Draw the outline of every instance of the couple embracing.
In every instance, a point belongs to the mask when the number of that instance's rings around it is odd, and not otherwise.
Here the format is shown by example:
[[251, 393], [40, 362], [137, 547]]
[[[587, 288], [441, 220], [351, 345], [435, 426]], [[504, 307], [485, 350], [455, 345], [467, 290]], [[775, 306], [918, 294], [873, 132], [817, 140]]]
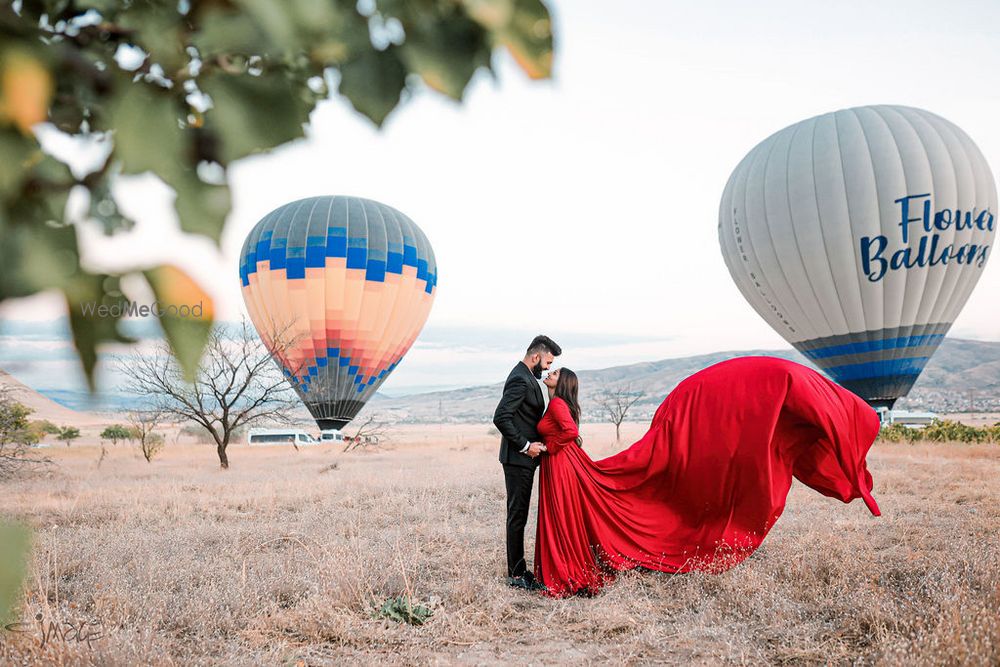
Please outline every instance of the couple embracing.
[[[499, 459], [503, 467], [507, 496], [507, 584], [553, 596], [594, 595], [620, 571], [637, 568], [661, 572], [724, 571], [744, 561], [759, 545], [782, 512], [793, 477], [823, 494], [847, 502], [860, 497], [876, 517], [880, 512], [871, 492], [874, 483], [864, 460], [879, 431], [879, 416], [862, 399], [811, 369], [784, 359], [759, 356], [737, 358], [718, 363], [683, 380], [660, 404], [645, 436], [619, 453], [594, 462], [582, 447], [578, 378], [569, 368], [549, 369], [562, 350], [549, 336], [537, 335], [507, 379], [493, 421], [501, 435]], [[524, 539], [536, 467], [539, 471], [538, 513], [533, 568], [526, 567]]]

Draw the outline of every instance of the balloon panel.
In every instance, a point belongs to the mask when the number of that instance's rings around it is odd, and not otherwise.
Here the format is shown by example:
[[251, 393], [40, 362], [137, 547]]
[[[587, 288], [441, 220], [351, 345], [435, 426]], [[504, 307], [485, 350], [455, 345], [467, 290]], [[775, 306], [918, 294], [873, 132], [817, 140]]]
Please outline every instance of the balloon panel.
[[719, 238], [726, 264], [741, 293], [773, 328], [835, 379], [871, 401], [890, 403], [908, 391], [971, 293], [990, 254], [995, 231], [996, 191], [991, 171], [980, 151], [963, 131], [943, 118], [922, 110], [898, 106], [872, 106], [839, 111], [803, 121], [774, 134], [749, 152], [729, 178], [720, 205]]
[[252, 321], [299, 396], [323, 428], [340, 428], [356, 415], [414, 343], [429, 314], [437, 282], [437, 271], [432, 248], [421, 230], [399, 211], [374, 201], [350, 197], [317, 197], [293, 202], [273, 211], [253, 228], [244, 243], [240, 266], [243, 293]]

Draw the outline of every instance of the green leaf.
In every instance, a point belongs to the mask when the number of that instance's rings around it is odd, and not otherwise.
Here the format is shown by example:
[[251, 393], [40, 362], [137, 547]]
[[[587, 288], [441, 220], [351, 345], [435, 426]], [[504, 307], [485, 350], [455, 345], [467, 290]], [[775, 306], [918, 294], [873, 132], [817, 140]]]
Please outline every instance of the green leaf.
[[27, 162], [34, 152], [39, 148], [37, 143], [12, 128], [1, 128], [0, 133], [0, 199], [5, 199], [20, 191], [22, 184], [28, 175]]
[[186, 232], [206, 235], [219, 245], [226, 219], [231, 207], [231, 196], [228, 184], [210, 184], [199, 179], [195, 170], [189, 169], [169, 176], [165, 181], [176, 191], [175, 205], [181, 229]]
[[[21, 200], [10, 212], [11, 218], [0, 215], [0, 299], [28, 296], [52, 288], [61, 288], [70, 283], [76, 274], [79, 262], [75, 229], [71, 226], [48, 224], [34, 216], [47, 215], [47, 210], [36, 211], [37, 202]], [[18, 223], [11, 222], [16, 217]]]
[[22, 583], [25, 577], [26, 565], [31, 545], [31, 532], [27, 526], [5, 523], [0, 525], [0, 624], [5, 625], [16, 622], [19, 615], [16, 603], [22, 592]]
[[354, 108], [381, 127], [386, 117], [398, 104], [404, 87], [407, 72], [394, 47], [390, 47], [383, 51], [377, 51], [373, 47], [342, 65], [339, 92], [348, 98]]
[[205, 127], [210, 130], [220, 139], [219, 156], [223, 165], [255, 152], [265, 151], [291, 140], [305, 136], [303, 124], [307, 122], [312, 105], [304, 100], [301, 91], [304, 86], [291, 80], [280, 72], [266, 72], [258, 76], [217, 73], [201, 78], [198, 86], [212, 98], [213, 107], [205, 115]]
[[[93, 393], [96, 389], [93, 372], [97, 361], [97, 349], [102, 342], [137, 343], [136, 339], [122, 334], [117, 326], [125, 312], [123, 295], [120, 290], [120, 279], [116, 276], [81, 272], [62, 288], [66, 300], [70, 326], [89, 390]], [[102, 313], [98, 308], [103, 305], [108, 307], [108, 313]]]
[[387, 618], [396, 622], [414, 625], [421, 625], [433, 615], [433, 611], [427, 606], [415, 604], [406, 596], [399, 596], [386, 600], [375, 614], [375, 618]]
[[500, 30], [508, 26], [513, 18], [514, 10], [514, 0], [462, 0], [462, 4], [471, 18], [490, 31]]
[[409, 69], [419, 74], [430, 87], [456, 100], [460, 100], [469, 81], [479, 66], [489, 66], [491, 51], [485, 31], [480, 25], [463, 15], [457, 13], [447, 19], [439, 18], [418, 19], [414, 25], [405, 25], [406, 35], [405, 43], [400, 47], [401, 55]]
[[220, 54], [258, 54], [265, 50], [267, 44], [264, 32], [251, 16], [242, 12], [228, 11], [211, 4], [200, 19], [200, 30], [194, 35], [192, 42], [203, 58], [208, 59]]
[[507, 46], [513, 57], [523, 70], [533, 79], [549, 78], [552, 72], [553, 44], [550, 15], [544, 4], [539, 0], [515, 0], [515, 11], [508, 26], [496, 32], [500, 42]]
[[181, 162], [185, 145], [173, 92], [143, 83], [133, 83], [126, 80], [116, 91], [114, 99], [109, 103], [111, 125], [114, 129], [114, 152], [121, 161], [123, 174], [135, 174], [151, 171], [162, 177], [168, 177], [188, 165]]
[[237, 0], [239, 4], [269, 38], [270, 44], [290, 50], [299, 47], [298, 37], [293, 16], [288, 10], [287, 2], [275, 2], [271, 0]]
[[192, 383], [196, 376], [200, 360], [213, 322], [214, 306], [212, 299], [198, 284], [179, 268], [169, 265], [163, 265], [143, 272], [149, 285], [153, 290], [161, 312], [159, 319], [166, 338], [186, 380]]
[[134, 44], [150, 54], [150, 61], [162, 65], [168, 78], [172, 78], [189, 60], [185, 50], [185, 45], [181, 37], [183, 25], [176, 3], [147, 2], [133, 2], [118, 19], [117, 23], [124, 28], [133, 30], [135, 35]]
[[[122, 173], [154, 172], [177, 193], [175, 205], [182, 230], [190, 232], [204, 234], [219, 244], [226, 217], [230, 209], [230, 193], [227, 184], [207, 184], [198, 178], [193, 161], [196, 153], [192, 148], [197, 137], [192, 131], [186, 134], [180, 129], [173, 99], [169, 91], [160, 92], [149, 85], [129, 84], [130, 90], [119, 92], [113, 104], [112, 116], [115, 128], [115, 155], [122, 161]], [[279, 128], [286, 128], [292, 121], [272, 123]], [[222, 94], [223, 104], [230, 102]], [[282, 108], [279, 113], [286, 113], [288, 109]], [[261, 97], [256, 101], [273, 99]], [[232, 106], [224, 106], [234, 112]]]

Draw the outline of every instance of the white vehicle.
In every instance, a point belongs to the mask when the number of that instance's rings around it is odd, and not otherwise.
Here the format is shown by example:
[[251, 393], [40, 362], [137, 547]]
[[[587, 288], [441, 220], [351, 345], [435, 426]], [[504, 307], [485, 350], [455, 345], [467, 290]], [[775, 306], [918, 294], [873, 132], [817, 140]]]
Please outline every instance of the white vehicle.
[[898, 424], [909, 428], [920, 429], [930, 425], [939, 419], [938, 415], [932, 412], [914, 412], [898, 410], [885, 410], [880, 413], [881, 422], [883, 426], [889, 426]]
[[325, 443], [335, 443], [344, 441], [344, 436], [340, 430], [332, 429], [321, 431], [320, 438], [320, 442]]
[[320, 444], [315, 438], [303, 429], [295, 428], [251, 428], [247, 436], [247, 444], [251, 446], [258, 445], [313, 445]]

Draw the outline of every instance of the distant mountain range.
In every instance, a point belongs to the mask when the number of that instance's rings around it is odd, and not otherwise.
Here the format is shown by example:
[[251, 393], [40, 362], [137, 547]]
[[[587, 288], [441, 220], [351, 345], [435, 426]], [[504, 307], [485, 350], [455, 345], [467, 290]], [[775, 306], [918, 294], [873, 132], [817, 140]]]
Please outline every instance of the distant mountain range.
[[[942, 412], [973, 411], [1000, 411], [1000, 343], [947, 337], [932, 358], [908, 396], [898, 400], [896, 408]], [[604, 420], [596, 405], [597, 394], [607, 388], [628, 387], [642, 396], [629, 412], [629, 420], [648, 420], [669, 392], [684, 378], [712, 364], [735, 357], [758, 355], [779, 357], [812, 366], [810, 362], [794, 349], [729, 351], [598, 369], [577, 371], [581, 382], [581, 401], [585, 420]], [[415, 423], [489, 423], [501, 393], [504, 377], [499, 377], [497, 383], [454, 390], [412, 394], [390, 397], [377, 393], [366, 408], [391, 421]], [[87, 392], [61, 391], [44, 391], [43, 395], [59, 404], [77, 410], [121, 411], [133, 406], [134, 398], [124, 394], [103, 394], [98, 408], [89, 402]], [[309, 418], [304, 408], [301, 416]]]
[[[899, 400], [895, 407], [899, 409], [943, 412], [1000, 410], [1000, 343], [946, 338], [937, 350], [908, 396]], [[807, 359], [795, 350], [747, 350], [732, 351], [634, 364], [603, 369], [577, 371], [581, 386], [581, 403], [585, 420], [605, 420], [596, 403], [597, 394], [608, 388], [626, 387], [642, 395], [629, 413], [629, 420], [648, 420], [665, 397], [681, 380], [702, 369], [730, 358], [757, 355], [779, 357], [814, 367]], [[366, 407], [393, 421], [417, 423], [466, 422], [490, 422], [505, 378], [497, 383], [457, 390], [426, 393], [392, 398], [378, 396]]]

